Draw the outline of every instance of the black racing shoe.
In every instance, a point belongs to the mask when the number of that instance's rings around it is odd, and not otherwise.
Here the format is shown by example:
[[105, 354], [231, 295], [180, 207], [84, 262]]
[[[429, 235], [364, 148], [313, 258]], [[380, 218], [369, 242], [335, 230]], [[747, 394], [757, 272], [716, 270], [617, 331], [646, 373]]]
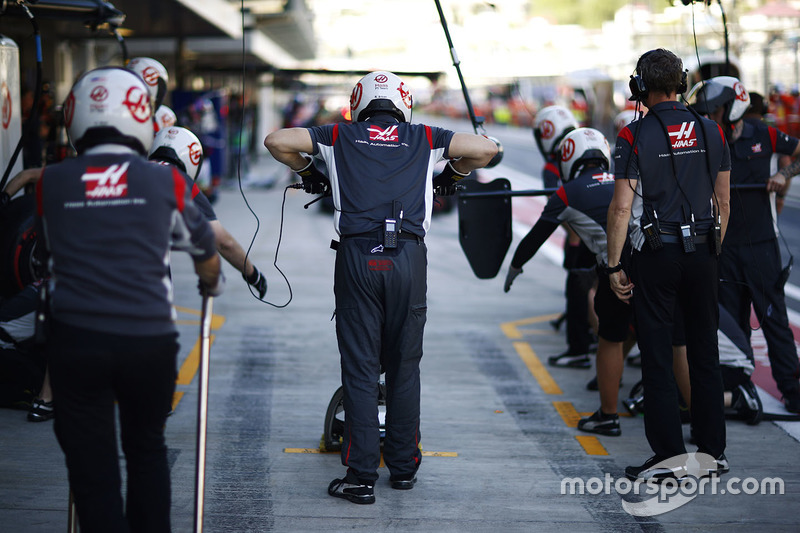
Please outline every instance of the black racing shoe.
[[390, 482], [391, 488], [398, 490], [409, 490], [413, 488], [417, 480], [416, 476], [413, 476], [410, 478], [404, 476], [400, 476], [396, 477], [390, 477]]
[[685, 465], [678, 466], [678, 465], [673, 466], [665, 464], [666, 460], [653, 456], [640, 466], [629, 466], [625, 468], [625, 474], [628, 479], [632, 481], [640, 481], [645, 482], [651, 480], [658, 482], [668, 479], [674, 479], [679, 480], [686, 476], [687, 474]]
[[619, 421], [619, 417], [616, 413], [612, 415], [602, 413], [601, 409], [599, 409], [590, 416], [580, 419], [577, 426], [579, 430], [586, 432], [609, 436], [621, 436], [621, 429]]
[[787, 411], [800, 414], [800, 392], [795, 391], [795, 392], [790, 393], [783, 396], [783, 402]]
[[572, 368], [581, 368], [586, 369], [591, 368], [591, 362], [588, 353], [574, 354], [567, 351], [561, 354], [548, 357], [548, 364], [555, 367]]
[[46, 402], [40, 398], [36, 398], [33, 402], [31, 407], [27, 415], [27, 420], [31, 422], [38, 422], [51, 420], [54, 416], [53, 401]]
[[749, 379], [747, 382], [739, 386], [734, 390], [731, 404], [732, 408], [736, 410], [737, 414], [749, 425], [757, 425], [761, 420], [763, 416], [763, 406], [755, 386]]
[[329, 495], [340, 498], [346, 499], [353, 503], [362, 504], [371, 504], [375, 502], [374, 489], [373, 485], [369, 485], [360, 483], [351, 483], [345, 479], [340, 479], [336, 478], [329, 484], [328, 491]]

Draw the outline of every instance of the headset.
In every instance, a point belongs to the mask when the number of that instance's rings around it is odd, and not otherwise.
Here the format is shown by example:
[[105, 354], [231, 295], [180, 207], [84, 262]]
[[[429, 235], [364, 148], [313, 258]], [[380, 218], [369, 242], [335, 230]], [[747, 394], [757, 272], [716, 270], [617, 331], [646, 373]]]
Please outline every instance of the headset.
[[[644, 60], [656, 50], [650, 50], [641, 56], [637, 62], [634, 74], [630, 75], [629, 88], [632, 95], [629, 100], [641, 103], [646, 100], [649, 94], [649, 90], [644, 80], [643, 74]], [[680, 83], [677, 89], [677, 94], [684, 94], [688, 89], [688, 69], [683, 71]]]

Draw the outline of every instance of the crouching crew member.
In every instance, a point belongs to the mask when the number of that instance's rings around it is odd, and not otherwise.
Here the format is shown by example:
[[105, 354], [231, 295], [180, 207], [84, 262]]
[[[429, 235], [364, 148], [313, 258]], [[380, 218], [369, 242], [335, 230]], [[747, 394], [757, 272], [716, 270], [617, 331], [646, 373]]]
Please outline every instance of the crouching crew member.
[[[344, 478], [331, 481], [328, 494], [366, 505], [375, 501], [374, 488], [381, 453], [378, 414], [379, 375], [385, 370], [387, 416], [383, 456], [390, 473], [390, 485], [396, 489], [412, 489], [420, 463], [420, 386], [419, 367], [426, 316], [427, 254], [424, 238], [430, 226], [434, 189], [446, 194], [455, 193], [455, 181], [488, 164], [498, 151], [496, 143], [482, 136], [455, 132], [421, 124], [411, 124], [412, 96], [409, 88], [393, 72], [377, 71], [364, 76], [350, 94], [352, 122], [308, 128], [281, 129], [266, 137], [265, 144], [275, 159], [300, 173], [307, 193], [321, 193], [330, 188], [335, 209], [334, 226], [341, 238], [336, 255], [334, 282], [336, 309], [336, 329], [341, 359], [345, 420], [341, 460], [348, 469]], [[312, 159], [302, 153], [319, 157], [325, 162], [330, 179], [314, 167]], [[450, 159], [444, 171], [433, 179], [433, 166], [443, 158]]]
[[[642, 356], [643, 385], [648, 394], [644, 431], [655, 455], [640, 466], [626, 467], [626, 475], [632, 479], [681, 476], [679, 472], [659, 466], [662, 461], [685, 453], [673, 366], [672, 335], [677, 305], [684, 319], [691, 388], [691, 414], [699, 451], [711, 456], [715, 464], [708, 474], [719, 474], [729, 470], [724, 454], [726, 439], [717, 335], [718, 321], [718, 255], [728, 218], [730, 156], [724, 134], [714, 122], [703, 118], [677, 101], [677, 94], [686, 92], [686, 75], [681, 60], [668, 50], [656, 49], [640, 57], [630, 83], [632, 97], [649, 109], [645, 117], [624, 127], [617, 138], [615, 154], [615, 189], [608, 215], [608, 254], [611, 286], [620, 299], [633, 302], [637, 338]], [[630, 221], [633, 252], [629, 270], [621, 262]]]
[[508, 292], [515, 277], [522, 273], [522, 267], [561, 224], [567, 223], [592, 252], [596, 254], [597, 268], [600, 274], [597, 291], [594, 298], [594, 307], [599, 323], [599, 345], [597, 353], [597, 377], [601, 400], [601, 408], [591, 416], [581, 420], [578, 425], [580, 430], [618, 437], [621, 432], [616, 406], [620, 379], [623, 371], [623, 343], [629, 335], [631, 307], [617, 299], [609, 287], [607, 269], [607, 241], [606, 230], [608, 207], [614, 192], [614, 176], [608, 173], [610, 162], [610, 150], [607, 140], [599, 131], [589, 128], [580, 128], [568, 134], [561, 143], [561, 180], [565, 183], [548, 201], [541, 216], [529, 233], [522, 239], [512, 259], [503, 289]]
[[[64, 105], [65, 125], [78, 157], [46, 168], [37, 185], [37, 225], [52, 277], [50, 289], [51, 315], [47, 352], [55, 404], [55, 432], [66, 459], [81, 532], [170, 532], [170, 479], [164, 428], [174, 389], [178, 348], [168, 260], [170, 245], [191, 255], [202, 287], [212, 296], [221, 293], [220, 265], [211, 229], [192, 201], [184, 178], [176, 168], [154, 166], [144, 158], [153, 140], [152, 111], [145, 84], [136, 74], [121, 68], [101, 68], [86, 73], [75, 83]], [[119, 409], [122, 445], [127, 467], [127, 497], [123, 506], [115, 426], [115, 401]]]

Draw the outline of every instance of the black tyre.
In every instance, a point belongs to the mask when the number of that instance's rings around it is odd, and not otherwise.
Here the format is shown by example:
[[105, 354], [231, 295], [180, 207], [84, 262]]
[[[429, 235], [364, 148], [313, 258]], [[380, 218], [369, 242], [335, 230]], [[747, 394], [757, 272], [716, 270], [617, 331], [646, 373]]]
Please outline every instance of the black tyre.
[[[339, 387], [335, 392], [328, 406], [325, 417], [323, 435], [320, 444], [320, 451], [325, 452], [335, 452], [341, 450], [344, 427], [343, 387]], [[378, 401], [379, 409], [380, 432], [381, 444], [385, 436], [385, 415], [386, 391], [384, 383], [379, 383], [379, 397]]]

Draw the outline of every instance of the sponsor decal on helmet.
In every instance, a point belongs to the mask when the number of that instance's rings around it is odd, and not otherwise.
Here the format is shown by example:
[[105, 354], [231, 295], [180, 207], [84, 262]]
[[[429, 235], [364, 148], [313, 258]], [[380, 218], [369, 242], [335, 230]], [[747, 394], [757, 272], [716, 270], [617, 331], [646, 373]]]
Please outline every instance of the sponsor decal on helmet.
[[555, 127], [553, 123], [549, 120], [544, 120], [539, 127], [541, 134], [541, 138], [548, 140], [552, 138], [555, 134]]
[[567, 138], [564, 142], [562, 146], [561, 161], [569, 161], [575, 154], [575, 141], [571, 138]]
[[[359, 82], [355, 86], [351, 95], [350, 105], [352, 109], [356, 109], [359, 105], [361, 101], [363, 94], [363, 85]], [[357, 120], [357, 117], [352, 117], [353, 121]]]
[[748, 94], [744, 86], [741, 82], [736, 82], [733, 87], [736, 94], [736, 99], [740, 101], [745, 102], [749, 99]]
[[378, 83], [384, 84], [388, 82], [388, 78], [389, 77], [384, 74], [380, 74], [375, 77], [375, 82]]
[[402, 100], [406, 107], [410, 109], [412, 106], [412, 100], [410, 91], [405, 89], [405, 85], [401, 82], [400, 86], [398, 88]]
[[144, 92], [140, 87], [133, 86], [128, 89], [125, 100], [123, 103], [129, 110], [133, 118], [137, 121], [141, 123], [145, 122], [151, 118], [151, 112], [149, 104], [149, 95]]
[[142, 73], [142, 77], [147, 84], [151, 86], [156, 86], [160, 77], [157, 69], [153, 66], [147, 66]]
[[70, 127], [74, 116], [75, 100], [74, 93], [70, 92], [64, 104], [63, 109], [64, 116], [65, 122], [66, 127]]
[[199, 164], [202, 153], [202, 148], [199, 143], [193, 142], [188, 146], [189, 152], [189, 157], [193, 165]]
[[90, 97], [93, 101], [97, 102], [101, 102], [107, 99], [109, 95], [108, 91], [103, 85], [98, 85], [92, 89], [90, 93]]

